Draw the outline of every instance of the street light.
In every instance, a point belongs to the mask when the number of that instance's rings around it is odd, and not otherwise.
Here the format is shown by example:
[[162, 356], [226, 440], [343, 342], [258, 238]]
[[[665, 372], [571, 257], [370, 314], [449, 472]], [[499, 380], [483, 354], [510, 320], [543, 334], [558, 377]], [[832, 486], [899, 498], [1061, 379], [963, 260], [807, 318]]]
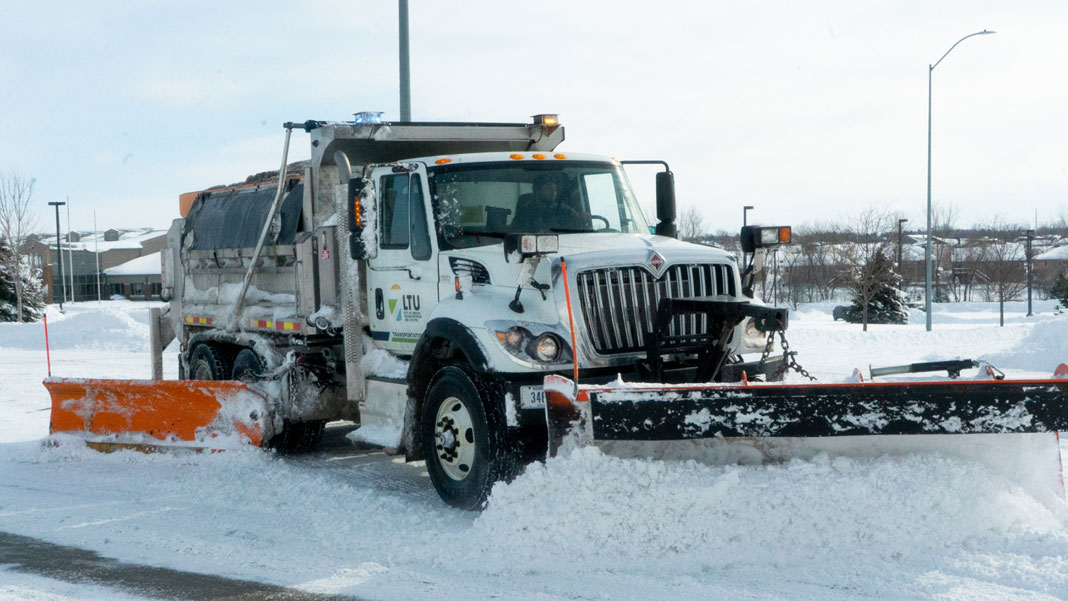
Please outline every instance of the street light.
[[[57, 235], [56, 245], [59, 276], [59, 293], [60, 291], [59, 302], [61, 312], [63, 308], [63, 299], [65, 292], [63, 289], [63, 281], [64, 277], [61, 247], [59, 207], [65, 205], [67, 202], [49, 202], [48, 204], [55, 207]], [[53, 289], [53, 303], [56, 297], [55, 293], [57, 291]], [[53, 278], [53, 288], [55, 280]]]
[[903, 239], [903, 224], [910, 220], [906, 218], [898, 218], [898, 249], [897, 255], [898, 269], [899, 275], [902, 271], [903, 257], [902, 249]]
[[1027, 280], [1027, 292], [1028, 308], [1027, 317], [1033, 316], [1032, 305], [1033, 264], [1032, 251], [1032, 244], [1037, 232], [1033, 229], [1026, 230], [1026, 246]]
[[747, 213], [748, 211], [753, 209], [754, 207], [750, 205], [747, 205], [743, 207], [743, 226], [747, 226]]
[[925, 265], [926, 269], [925, 282], [925, 297], [926, 331], [932, 331], [932, 310], [931, 306], [933, 273], [932, 254], [932, 213], [931, 190], [931, 124], [932, 102], [932, 77], [933, 71], [958, 44], [967, 38], [979, 35], [993, 34], [993, 31], [984, 30], [963, 37], [959, 40], [935, 63], [929, 66], [929, 96], [928, 119], [928, 159], [927, 182], [927, 223], [925, 251]]
[[399, 24], [399, 72], [400, 106], [401, 122], [411, 122], [410, 58], [409, 47], [409, 33], [408, 0], [398, 0]]

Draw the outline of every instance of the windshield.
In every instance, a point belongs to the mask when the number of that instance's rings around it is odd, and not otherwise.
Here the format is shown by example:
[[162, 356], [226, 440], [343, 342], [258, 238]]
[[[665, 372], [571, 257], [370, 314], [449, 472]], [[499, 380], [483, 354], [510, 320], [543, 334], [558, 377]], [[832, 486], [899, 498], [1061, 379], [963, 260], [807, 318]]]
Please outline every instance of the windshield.
[[620, 166], [608, 163], [568, 161], [556, 161], [549, 163], [526, 161], [522, 164], [511, 162], [449, 165], [428, 170], [431, 198], [441, 248], [461, 248], [495, 243], [506, 234], [514, 232], [539, 233], [615, 232], [649, 234], [649, 229]]

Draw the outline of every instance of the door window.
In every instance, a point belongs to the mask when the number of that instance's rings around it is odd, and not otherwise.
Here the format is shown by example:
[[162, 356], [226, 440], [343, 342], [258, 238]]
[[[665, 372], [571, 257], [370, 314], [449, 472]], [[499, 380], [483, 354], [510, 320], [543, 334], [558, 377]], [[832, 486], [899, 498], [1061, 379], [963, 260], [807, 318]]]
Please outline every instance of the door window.
[[383, 176], [381, 187], [381, 247], [387, 249], [404, 249], [410, 247], [412, 258], [419, 260], [428, 260], [432, 253], [423, 195], [422, 180], [421, 175], [396, 174]]
[[408, 248], [410, 227], [409, 220], [409, 174], [383, 176], [381, 188], [382, 192], [381, 248], [400, 249]]

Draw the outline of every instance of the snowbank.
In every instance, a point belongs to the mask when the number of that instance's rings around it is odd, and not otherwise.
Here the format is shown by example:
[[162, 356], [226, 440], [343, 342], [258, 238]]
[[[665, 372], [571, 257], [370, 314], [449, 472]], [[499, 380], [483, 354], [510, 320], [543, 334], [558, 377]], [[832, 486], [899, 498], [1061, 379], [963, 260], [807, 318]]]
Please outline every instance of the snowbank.
[[1005, 548], [1061, 554], [1068, 551], [1064, 514], [1053, 512], [1006, 480], [995, 477], [978, 465], [935, 455], [868, 459], [826, 458], [757, 467], [714, 467], [697, 463], [618, 459], [591, 447], [531, 467], [513, 483], [496, 485], [487, 510], [476, 520], [471, 538], [491, 570], [521, 565], [529, 569], [566, 570], [570, 564], [560, 558], [575, 558], [575, 570], [670, 570], [673, 578], [704, 575], [716, 570], [762, 567], [802, 577], [836, 572], [835, 578], [852, 579], [869, 566], [903, 563], [937, 565], [940, 560]]
[[994, 365], [1000, 368], [1017, 369], [1044, 372], [1050, 376], [1059, 363], [1068, 363], [1068, 315], [1063, 315], [1056, 318], [1048, 319], [1035, 326], [1030, 333], [1011, 348], [1003, 352], [991, 354], [987, 359]]
[[[49, 306], [47, 311], [49, 343], [52, 350], [78, 349], [89, 350], [147, 352], [149, 344], [148, 309], [159, 304], [138, 304], [127, 302], [108, 301], [103, 303], [67, 304], [65, 313], [60, 313], [56, 306]], [[38, 322], [24, 324], [6, 323], [0, 324], [0, 348], [43, 351], [45, 347], [44, 323]]]

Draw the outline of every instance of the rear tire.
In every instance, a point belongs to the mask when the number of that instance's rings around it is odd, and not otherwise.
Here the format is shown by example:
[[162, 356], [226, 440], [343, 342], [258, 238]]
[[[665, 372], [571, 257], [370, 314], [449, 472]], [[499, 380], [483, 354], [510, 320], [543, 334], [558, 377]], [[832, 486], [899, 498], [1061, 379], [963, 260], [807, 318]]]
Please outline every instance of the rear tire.
[[463, 366], [448, 366], [441, 369], [435, 377], [428, 391], [422, 407], [420, 423], [420, 435], [426, 454], [426, 467], [431, 480], [440, 497], [449, 505], [466, 510], [480, 510], [484, 508], [494, 483], [514, 476], [520, 464], [508, 441], [503, 409], [493, 396], [493, 388], [478, 374]]
[[313, 451], [319, 446], [322, 440], [326, 423], [325, 419], [306, 422], [293, 422], [286, 420], [280, 433], [270, 440], [269, 446], [281, 452], [289, 453]]
[[188, 374], [188, 380], [227, 380], [230, 376], [230, 371], [223, 355], [220, 351], [209, 344], [203, 343], [196, 346], [190, 356]]
[[[282, 430], [268, 441], [268, 446], [281, 452], [288, 453], [310, 451], [318, 447], [323, 437], [326, 421], [322, 420], [303, 422], [284, 420]], [[246, 348], [239, 352], [233, 362], [232, 379], [248, 382], [261, 381], [266, 371], [266, 364], [254, 350]]]
[[266, 370], [263, 362], [254, 350], [246, 348], [239, 352], [233, 362], [232, 375], [232, 379], [241, 381], [250, 382], [258, 380]]

